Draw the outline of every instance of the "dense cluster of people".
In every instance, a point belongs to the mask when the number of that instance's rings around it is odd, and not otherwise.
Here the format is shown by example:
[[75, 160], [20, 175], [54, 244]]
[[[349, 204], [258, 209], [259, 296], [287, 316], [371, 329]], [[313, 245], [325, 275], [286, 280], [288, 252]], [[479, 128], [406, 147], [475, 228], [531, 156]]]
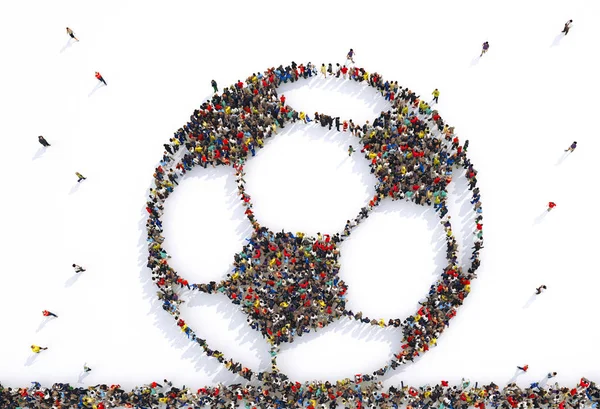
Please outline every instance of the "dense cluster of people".
[[[351, 120], [316, 112], [312, 120], [308, 114], [294, 110], [277, 91], [278, 86], [319, 75], [314, 64], [291, 64], [256, 73], [214, 95], [192, 114], [188, 123], [177, 131], [167, 144], [156, 170], [146, 209], [149, 215], [147, 223], [149, 256], [148, 263], [164, 309], [173, 315], [181, 329], [207, 353], [225, 363], [230, 370], [249, 379], [278, 376], [276, 357], [279, 345], [345, 316], [367, 324], [401, 328], [403, 335], [403, 347], [386, 366], [364, 377], [368, 381], [420, 355], [436, 344], [438, 338], [468, 294], [479, 264], [479, 253], [483, 246], [481, 205], [475, 170], [466, 155], [468, 141], [461, 145], [454, 131], [431, 105], [409, 89], [359, 67], [327, 64], [324, 75], [355, 81], [376, 88], [390, 103], [390, 109], [380, 114], [373, 122], [358, 125]], [[310, 237], [301, 233], [273, 232], [259, 223], [253, 214], [251, 196], [245, 191], [244, 162], [282, 127], [299, 121], [312, 122], [331, 129], [334, 123], [356, 136], [362, 147], [360, 151], [370, 163], [371, 171], [377, 178], [376, 194], [353, 220], [348, 220], [343, 232]], [[433, 206], [442, 220], [446, 233], [448, 265], [421, 303], [416, 314], [404, 319], [373, 319], [345, 309], [346, 284], [339, 276], [338, 245], [385, 198]], [[182, 177], [196, 165], [204, 166], [231, 165], [236, 173], [239, 195], [254, 231], [241, 252], [234, 256], [234, 270], [222, 282], [190, 283], [168, 265], [169, 254], [163, 247], [162, 217], [165, 202]], [[209, 347], [179, 315], [182, 291], [197, 290], [208, 293], [224, 293], [247, 313], [249, 325], [260, 331], [272, 346], [272, 372], [257, 374]], [[453, 233], [446, 204], [447, 186], [451, 183], [453, 169], [463, 166], [473, 193], [473, 209], [477, 215], [475, 244], [472, 249], [471, 266], [464, 272], [458, 261], [458, 245]], [[434, 90], [434, 98], [439, 98], [439, 91]], [[213, 89], [219, 89], [213, 79]]]
[[494, 408], [501, 409], [541, 408], [554, 409], [578, 409], [586, 407], [597, 407], [600, 397], [600, 388], [583, 377], [578, 384], [571, 388], [537, 382], [523, 388], [512, 382], [502, 389], [493, 383], [481, 386], [464, 381], [459, 385], [452, 386], [445, 380], [434, 386], [413, 387], [404, 385], [386, 388], [379, 382], [361, 383], [357, 384], [345, 381], [313, 383], [302, 383], [287, 381], [264, 383], [259, 386], [243, 385], [218, 386], [196, 389], [175, 387], [166, 379], [160, 384], [156, 382], [126, 391], [119, 385], [98, 385], [87, 387], [76, 387], [63, 383], [57, 383], [50, 387], [44, 387], [37, 382], [26, 388], [0, 387], [0, 407], [13, 409], [22, 408], [56, 409], [77, 408], [95, 409], [124, 408], [148, 409], [155, 408], [188, 408], [198, 409], [208, 407], [212, 409], [236, 408], [243, 404], [247, 409], [262, 408], [277, 409], [289, 408], [322, 409], [349, 408], [353, 409], [370, 408], [396, 408], [403, 407], [415, 409], [437, 408], [442, 409]]

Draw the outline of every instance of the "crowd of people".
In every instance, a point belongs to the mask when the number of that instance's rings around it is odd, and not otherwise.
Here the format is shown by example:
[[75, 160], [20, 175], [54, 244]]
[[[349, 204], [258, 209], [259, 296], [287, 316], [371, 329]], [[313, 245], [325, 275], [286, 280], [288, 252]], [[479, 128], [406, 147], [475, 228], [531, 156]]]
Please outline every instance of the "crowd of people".
[[[439, 96], [437, 88], [433, 93], [435, 100], [430, 103], [396, 81], [388, 81], [378, 74], [353, 65], [322, 64], [326, 77], [337, 77], [371, 86], [390, 102], [389, 110], [382, 112], [372, 123], [356, 124], [351, 120], [315, 112], [312, 120], [307, 113], [294, 110], [276, 90], [282, 84], [302, 80], [320, 74], [314, 64], [293, 63], [254, 74], [216, 93], [191, 115], [190, 121], [176, 132], [165, 147], [162, 158], [154, 173], [154, 183], [147, 202], [148, 264], [165, 310], [172, 314], [183, 332], [202, 347], [207, 354], [220, 360], [233, 372], [249, 379], [279, 376], [276, 360], [279, 345], [344, 317], [383, 327], [390, 326], [400, 328], [403, 335], [403, 346], [388, 364], [370, 374], [361, 375], [363, 380], [370, 381], [408, 361], [412, 361], [433, 346], [470, 291], [470, 287], [480, 263], [479, 252], [483, 248], [482, 211], [475, 169], [466, 155], [468, 142], [461, 144], [454, 131], [431, 105]], [[251, 196], [245, 191], [244, 162], [282, 128], [299, 121], [315, 124], [353, 133], [361, 145], [361, 152], [377, 179], [376, 193], [353, 220], [348, 220], [343, 232], [310, 237], [301, 233], [273, 232], [258, 222], [253, 213]], [[404, 319], [376, 319], [345, 309], [347, 286], [339, 275], [338, 244], [385, 199], [411, 201], [424, 206], [433, 206], [445, 228], [447, 264], [414, 315]], [[234, 256], [234, 270], [221, 282], [190, 283], [170, 267], [168, 251], [161, 245], [164, 241], [161, 217], [165, 202], [183, 176], [198, 164], [203, 167], [225, 165], [234, 167], [238, 186], [238, 192], [254, 231], [241, 251]], [[271, 345], [272, 373], [256, 373], [209, 347], [205, 340], [199, 337], [179, 315], [183, 292], [190, 290], [212, 293], [223, 293], [247, 313], [249, 325], [260, 331]], [[463, 269], [458, 260], [458, 247], [446, 206], [447, 186], [451, 183], [453, 170], [463, 166], [472, 191], [476, 233], [470, 267]], [[219, 89], [214, 79], [211, 87]]]
[[550, 373], [543, 380], [531, 384], [527, 387], [520, 387], [512, 382], [502, 389], [493, 383], [486, 385], [472, 385], [467, 379], [456, 386], [442, 380], [439, 384], [416, 387], [402, 385], [386, 388], [380, 382], [354, 383], [348, 381], [309, 383], [293, 382], [286, 380], [275, 383], [265, 382], [258, 386], [237, 384], [228, 386], [221, 385], [197, 389], [175, 387], [167, 379], [160, 383], [155, 382], [127, 391], [120, 386], [103, 384], [87, 387], [76, 387], [60, 382], [50, 387], [44, 387], [36, 381], [28, 388], [0, 387], [0, 407], [8, 409], [23, 409], [28, 408], [51, 409], [79, 408], [92, 409], [125, 408], [147, 409], [164, 408], [191, 408], [232, 409], [242, 406], [248, 409], [262, 408], [275, 409], [291, 408], [324, 409], [347, 408], [351, 409], [374, 408], [390, 409], [395, 408], [424, 409], [430, 408], [445, 409], [491, 408], [498, 409], [523, 409], [527, 408], [568, 409], [596, 408], [600, 399], [600, 390], [596, 384], [584, 378], [571, 388], [547, 383], [554, 374]]

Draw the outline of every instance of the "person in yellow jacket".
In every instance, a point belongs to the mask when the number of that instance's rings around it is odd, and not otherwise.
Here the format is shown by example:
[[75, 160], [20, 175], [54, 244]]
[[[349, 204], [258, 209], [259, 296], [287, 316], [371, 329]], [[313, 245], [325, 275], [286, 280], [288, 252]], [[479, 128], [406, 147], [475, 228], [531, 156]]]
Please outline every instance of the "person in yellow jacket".
[[36, 345], [31, 345], [31, 348], [32, 352], [36, 353], [40, 353], [41, 350], [46, 350], [49, 348], [45, 347], [41, 347]]
[[432, 94], [434, 98], [433, 97], [433, 102], [438, 103], [438, 99], [440, 94], [439, 90], [436, 87], [432, 93]]

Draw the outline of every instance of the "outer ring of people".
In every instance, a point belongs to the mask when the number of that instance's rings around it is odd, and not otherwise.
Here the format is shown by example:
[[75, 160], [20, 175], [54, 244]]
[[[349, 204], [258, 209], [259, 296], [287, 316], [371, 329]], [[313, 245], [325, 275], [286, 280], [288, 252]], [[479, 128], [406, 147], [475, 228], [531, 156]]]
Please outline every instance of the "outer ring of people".
[[[357, 125], [350, 119], [344, 120], [316, 112], [312, 118], [304, 112], [298, 112], [287, 104], [285, 96], [276, 94], [278, 85], [318, 76], [319, 72], [310, 62], [305, 65], [293, 63], [285, 67], [270, 68], [263, 73], [255, 73], [215, 94], [195, 111], [186, 125], [178, 130], [171, 139], [154, 174], [154, 184], [147, 202], [149, 266], [164, 309], [171, 314], [187, 337], [201, 346], [206, 354], [219, 360], [231, 371], [249, 380], [283, 376], [276, 365], [279, 345], [345, 316], [371, 325], [401, 328], [403, 335], [402, 347], [386, 365], [369, 373], [357, 375], [363, 380], [372, 380], [407, 362], [411, 362], [433, 346], [470, 291], [471, 282], [479, 265], [479, 252], [483, 248], [482, 211], [475, 170], [452, 127], [446, 124], [437, 111], [407, 88], [402, 88], [397, 82], [384, 80], [380, 74], [353, 66], [321, 66], [320, 75], [352, 80], [375, 88], [391, 104], [391, 109], [380, 114], [372, 124]], [[360, 140], [362, 154], [370, 162], [371, 172], [377, 177], [376, 194], [354, 220], [348, 221], [343, 232], [314, 238], [300, 233], [273, 233], [259, 223], [253, 213], [251, 199], [245, 188], [244, 166], [247, 159], [281, 128], [296, 122], [316, 122], [331, 130], [335, 123], [338, 131], [349, 131]], [[432, 205], [442, 220], [446, 233], [448, 264], [416, 313], [405, 319], [376, 320], [345, 309], [346, 285], [338, 275], [339, 268], [337, 244], [342, 241], [386, 198], [411, 201], [421, 205]], [[223, 165], [234, 166], [239, 195], [254, 231], [246, 246], [235, 257], [234, 270], [221, 282], [191, 284], [168, 265], [169, 253], [163, 248], [162, 221], [165, 201], [178, 185], [178, 180], [198, 165], [205, 167]], [[257, 373], [210, 347], [180, 316], [179, 306], [187, 289], [210, 293], [223, 293], [246, 312], [249, 324], [262, 333], [271, 346], [271, 371]], [[446, 186], [451, 182], [453, 169], [464, 166], [473, 194], [476, 242], [472, 250], [471, 265], [465, 273], [458, 264], [458, 246], [453, 233], [446, 205]]]

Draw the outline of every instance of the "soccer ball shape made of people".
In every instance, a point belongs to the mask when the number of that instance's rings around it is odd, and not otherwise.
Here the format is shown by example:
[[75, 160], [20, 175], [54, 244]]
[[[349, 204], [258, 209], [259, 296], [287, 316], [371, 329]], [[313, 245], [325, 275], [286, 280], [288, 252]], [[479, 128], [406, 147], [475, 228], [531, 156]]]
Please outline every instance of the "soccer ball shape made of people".
[[[261, 225], [253, 214], [251, 196], [245, 192], [244, 163], [271, 138], [275, 137], [277, 129], [291, 122], [317, 123], [325, 127], [334, 119], [325, 113], [314, 119], [290, 107], [277, 93], [278, 86], [284, 83], [309, 80], [318, 73], [313, 67], [293, 64], [251, 76], [215, 94], [195, 111], [186, 125], [177, 131], [165, 147], [166, 151], [154, 174], [154, 183], [147, 203], [148, 261], [163, 309], [171, 314], [190, 340], [199, 344], [206, 354], [217, 359], [233, 372], [248, 379], [267, 379], [278, 373], [277, 360], [279, 345], [307, 332], [321, 328], [343, 317], [360, 321], [366, 325], [391, 326], [401, 329], [403, 345], [391, 360], [369, 375], [363, 375], [365, 380], [373, 379], [427, 351], [434, 344], [470, 290], [470, 283], [479, 264], [477, 245], [467, 272], [457, 262], [457, 245], [449, 220], [445, 221], [448, 262], [415, 314], [403, 319], [377, 320], [346, 310], [346, 285], [339, 274], [340, 266], [338, 245], [384, 200], [409, 200], [424, 206], [433, 206], [442, 219], [447, 212], [446, 197], [452, 170], [458, 166], [466, 167], [468, 179], [474, 183], [476, 173], [458, 140], [439, 114], [412, 92], [362, 68], [352, 67], [341, 73], [342, 78], [373, 87], [390, 101], [391, 109], [382, 113], [369, 125], [349, 124], [361, 147], [361, 151], [377, 179], [376, 194], [343, 231], [311, 237], [302, 233], [274, 232]], [[245, 213], [253, 227], [253, 233], [241, 251], [234, 255], [234, 270], [219, 282], [190, 283], [169, 265], [169, 255], [163, 247], [162, 217], [166, 200], [177, 185], [177, 179], [198, 166], [207, 166], [228, 165], [236, 176], [239, 196], [245, 207]], [[249, 325], [263, 335], [270, 345], [273, 371], [256, 373], [214, 349], [180, 317], [181, 290], [185, 288], [206, 293], [223, 293], [247, 315]], [[481, 206], [474, 211], [481, 214]], [[344, 121], [345, 132], [349, 123]]]

